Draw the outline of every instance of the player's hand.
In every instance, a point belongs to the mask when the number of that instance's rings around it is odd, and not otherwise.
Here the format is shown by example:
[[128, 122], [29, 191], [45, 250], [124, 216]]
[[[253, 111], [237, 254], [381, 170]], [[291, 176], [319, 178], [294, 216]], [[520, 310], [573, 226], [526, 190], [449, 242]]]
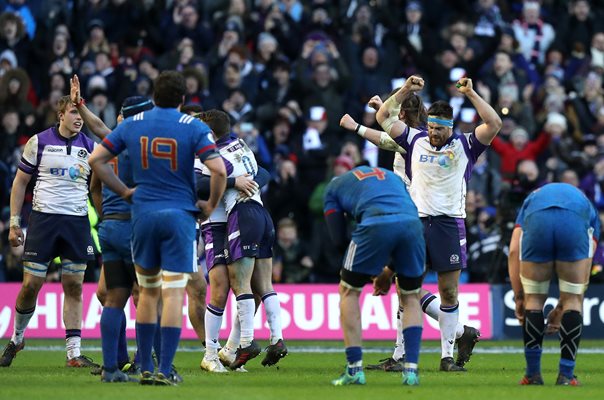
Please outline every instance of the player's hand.
[[18, 247], [24, 244], [24, 235], [21, 227], [15, 226], [11, 226], [9, 232], [9, 241], [12, 247]]
[[471, 79], [466, 77], [461, 77], [456, 84], [457, 90], [464, 95], [469, 93], [474, 90], [473, 89], [473, 84]]
[[196, 201], [196, 207], [201, 210], [200, 211], [199, 220], [204, 221], [209, 218], [209, 217], [212, 213], [214, 209], [210, 206], [209, 202], [201, 200]]
[[123, 200], [124, 200], [129, 203], [132, 203], [132, 198], [135, 192], [136, 188], [127, 188], [127, 190], [123, 192], [121, 196]]
[[349, 114], [345, 114], [341, 119], [340, 122], [340, 126], [343, 128], [347, 130], [354, 131], [356, 128], [358, 124], [357, 123]]
[[424, 82], [423, 78], [420, 77], [415, 75], [413, 75], [406, 79], [404, 86], [403, 87], [408, 90], [414, 92], [420, 91], [422, 90], [424, 86]]
[[519, 322], [522, 327], [524, 325], [525, 313], [525, 308], [524, 299], [522, 298], [515, 298], [515, 315]]
[[259, 189], [258, 185], [248, 173], [244, 175], [240, 176], [235, 179], [235, 188], [247, 197], [252, 197]]
[[392, 279], [393, 273], [388, 268], [384, 268], [384, 270], [377, 276], [373, 280], [373, 296], [379, 296], [386, 295], [389, 291], [392, 284]]
[[374, 95], [370, 100], [369, 99], [368, 106], [377, 111], [379, 110], [383, 103], [382, 99], [378, 95]]
[[70, 80], [70, 98], [72, 103], [76, 105], [79, 105], [81, 100], [80, 93], [80, 83], [77, 74], [74, 74], [72, 78]]
[[563, 302], [559, 301], [556, 307], [551, 310], [546, 317], [546, 321], [547, 321], [545, 330], [545, 334], [549, 335], [558, 333], [560, 329], [561, 322], [563, 311], [562, 303]]

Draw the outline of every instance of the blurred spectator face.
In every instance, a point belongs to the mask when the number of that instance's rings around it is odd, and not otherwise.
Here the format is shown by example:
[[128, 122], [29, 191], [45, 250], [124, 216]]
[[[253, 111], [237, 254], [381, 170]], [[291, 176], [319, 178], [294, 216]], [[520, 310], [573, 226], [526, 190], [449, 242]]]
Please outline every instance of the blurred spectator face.
[[246, 12], [246, 5], [244, 1], [242, 0], [231, 0], [229, 5], [228, 14], [231, 15], [236, 15], [243, 16]]
[[502, 52], [498, 52], [495, 57], [493, 68], [496, 76], [500, 77], [504, 75], [512, 69], [513, 64], [508, 54]]
[[7, 111], [2, 118], [2, 127], [5, 134], [11, 135], [16, 133], [18, 129], [19, 125], [19, 114], [15, 111]]
[[90, 31], [90, 37], [89, 39], [91, 43], [98, 44], [104, 41], [105, 39], [105, 33], [102, 27], [98, 26], [94, 26]]
[[362, 60], [364, 66], [368, 69], [373, 69], [377, 67], [379, 60], [379, 55], [377, 49], [374, 47], [368, 47], [363, 51]]
[[358, 165], [361, 161], [361, 155], [360, 150], [357, 144], [353, 142], [347, 141], [343, 146], [341, 150], [340, 155], [343, 155], [351, 158], [353, 162], [354, 165]]
[[57, 109], [58, 101], [63, 95], [63, 91], [54, 90], [50, 92], [49, 99], [49, 103], [52, 110], [56, 113]]
[[324, 8], [320, 7], [322, 8], [317, 8], [312, 11], [311, 18], [312, 22], [319, 25], [326, 25], [330, 23], [331, 21], [327, 12]]
[[92, 97], [92, 103], [97, 110], [104, 110], [107, 106], [108, 102], [108, 98], [104, 92], [99, 92]]
[[190, 30], [195, 29], [198, 23], [199, 16], [196, 10], [193, 6], [188, 5], [183, 8], [180, 14], [182, 18], [182, 24], [185, 28]]
[[17, 95], [21, 87], [21, 82], [16, 78], [11, 78], [8, 84], [8, 90], [10, 95]]
[[500, 133], [503, 136], [508, 136], [508, 138], [510, 134], [516, 127], [516, 123], [514, 119], [510, 118], [504, 118], [506, 117], [502, 118], [502, 127]]
[[101, 52], [96, 54], [95, 61], [95, 67], [98, 72], [101, 72], [109, 68], [111, 68], [111, 61], [108, 54], [106, 53]]
[[486, 11], [490, 10], [493, 6], [495, 2], [495, 0], [479, 0], [478, 2], [479, 6], [482, 10]]
[[272, 56], [277, 50], [278, 44], [274, 37], [270, 36], [263, 36], [262, 39], [259, 39], [258, 46], [258, 51], [260, 56], [262, 60], [270, 60]]
[[199, 92], [200, 84], [198, 80], [194, 76], [190, 75], [185, 78], [186, 93], [192, 95], [190, 94], [195, 94]]
[[276, 67], [273, 73], [273, 77], [279, 86], [285, 86], [289, 83], [290, 75], [289, 71], [286, 68], [282, 67]]
[[330, 85], [332, 79], [331, 74], [330, 67], [326, 64], [319, 64], [314, 68], [313, 75], [313, 79], [319, 88], [325, 88]]
[[407, 7], [405, 12], [406, 18], [408, 24], [417, 24], [421, 21], [422, 15], [422, 11], [418, 8], [411, 8]]
[[604, 53], [604, 33], [600, 32], [599, 33], [595, 33], [593, 37], [592, 36], [591, 47], [599, 51], [603, 51]]
[[292, 220], [292, 224], [286, 224], [280, 223], [278, 231], [277, 237], [279, 244], [282, 248], [287, 249], [293, 246], [298, 240], [298, 234], [297, 229], [295, 225]]
[[530, 182], [534, 182], [538, 179], [539, 171], [537, 165], [534, 161], [530, 160], [521, 160], [518, 165], [518, 174], [526, 176]]
[[524, 21], [528, 24], [535, 24], [538, 22], [540, 14], [540, 4], [535, 1], [525, 1], [523, 8], [523, 13]]
[[504, 51], [509, 52], [515, 52], [516, 46], [517, 48], [517, 43], [514, 36], [506, 32], [507, 33], [502, 33], [501, 37], [500, 42], [499, 48]]
[[238, 91], [235, 91], [230, 95], [229, 100], [233, 106], [235, 110], [239, 111], [240, 110], [241, 110], [246, 103], [247, 100], [245, 96], [241, 91], [237, 90]]
[[17, 22], [12, 20], [7, 20], [2, 28], [2, 36], [8, 40], [9, 41], [13, 40], [16, 38], [17, 34]]
[[180, 49], [179, 58], [179, 63], [182, 65], [188, 65], [193, 57], [194, 57], [194, 50], [192, 44], [190, 45], [182, 45], [184, 46]]
[[146, 79], [139, 79], [137, 83], [136, 84], [136, 95], [141, 96], [148, 96], [151, 92], [151, 84], [150, 80], [145, 78]]
[[451, 45], [458, 54], [460, 54], [464, 52], [467, 46], [467, 41], [466, 37], [460, 34], [456, 33], [455, 33], [451, 35], [450, 39], [450, 43]]
[[562, 52], [556, 49], [552, 49], [548, 51], [546, 60], [547, 64], [560, 65], [563, 63], [563, 56]]
[[515, 149], [520, 150], [524, 149], [524, 148], [527, 144], [529, 139], [528, 134], [524, 128], [518, 127], [512, 131], [510, 135], [510, 138], [511, 142]]
[[66, 91], [66, 83], [64, 78], [63, 75], [59, 74], [53, 74], [50, 79], [50, 86], [51, 90], [55, 90]]
[[289, 139], [290, 133], [290, 125], [286, 120], [282, 119], [277, 119], [273, 127], [273, 132], [272, 130], [275, 145], [286, 143]]
[[449, 49], [445, 50], [441, 53], [440, 61], [444, 68], [451, 69], [455, 67], [455, 66], [458, 62], [458, 58], [457, 54], [453, 51]]
[[361, 25], [371, 25], [371, 10], [368, 5], [361, 5], [358, 9], [355, 18], [357, 23]]
[[67, 50], [67, 36], [63, 34], [56, 34], [53, 41], [53, 45], [52, 47], [54, 55], [59, 56], [61, 56], [65, 54]]
[[224, 82], [227, 87], [232, 89], [240, 87], [241, 83], [241, 74], [239, 69], [236, 65], [232, 64], [228, 64], [224, 71]]
[[289, 180], [291, 178], [295, 178], [297, 173], [297, 171], [296, 164], [290, 160], [283, 160], [280, 165], [279, 172], [281, 179], [285, 181]]
[[584, 0], [576, 0], [572, 8], [572, 12], [575, 16], [577, 20], [582, 22], [587, 20], [588, 17], [590, 12], [590, 6], [588, 1]]
[[157, 75], [158, 74], [158, 70], [154, 67], [152, 63], [147, 60], [142, 60], [139, 65], [139, 69], [141, 73], [149, 77], [152, 77]]
[[451, 24], [449, 27], [451, 34], [456, 33], [463, 35], [465, 37], [469, 37], [473, 36], [473, 27], [470, 26], [470, 24], [462, 20], [458, 20]]
[[237, 65], [240, 69], [244, 66], [247, 60], [240, 51], [235, 51], [235, 49], [232, 49], [227, 55], [227, 57], [225, 61], [225, 63]]
[[599, 150], [597, 145], [594, 143], [590, 143], [583, 146], [583, 152], [590, 157], [594, 157], [594, 159], [597, 155]]
[[584, 98], [588, 101], [592, 101], [597, 99], [601, 94], [602, 90], [601, 85], [602, 87], [602, 80], [600, 76], [592, 72], [588, 74], [587, 78], [585, 79], [583, 92]]
[[577, 174], [574, 170], [568, 169], [562, 173], [562, 174], [560, 178], [560, 182], [570, 184], [576, 187], [579, 187], [579, 179]]

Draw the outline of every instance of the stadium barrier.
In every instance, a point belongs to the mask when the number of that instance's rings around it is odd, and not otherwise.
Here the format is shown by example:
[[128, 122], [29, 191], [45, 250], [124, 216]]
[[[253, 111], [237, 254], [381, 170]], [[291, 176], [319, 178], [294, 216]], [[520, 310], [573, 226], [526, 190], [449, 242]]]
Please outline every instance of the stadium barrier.
[[[289, 339], [342, 339], [339, 317], [339, 303], [338, 286], [334, 284], [314, 284], [312, 285], [275, 285], [282, 306], [282, 323], [285, 337]], [[396, 320], [398, 301], [394, 289], [386, 296], [375, 297], [371, 295], [371, 288], [367, 286], [361, 296], [361, 307], [363, 323], [363, 338], [369, 340], [383, 339], [388, 340], [395, 338]], [[64, 338], [64, 329], [62, 317], [63, 292], [60, 284], [50, 283], [44, 285], [39, 296], [35, 314], [31, 319], [26, 335], [30, 338]], [[492, 326], [490, 285], [485, 284], [461, 285], [460, 292], [460, 320], [480, 329], [484, 339], [493, 337]], [[83, 311], [82, 336], [86, 338], [100, 338], [100, 317], [102, 308], [95, 295], [96, 284], [85, 284], [83, 291]], [[0, 284], [0, 337], [11, 337], [13, 323], [14, 303], [21, 285], [14, 283]], [[220, 333], [222, 338], [228, 337], [232, 319], [236, 312], [236, 303], [232, 297], [227, 306]], [[267, 339], [270, 334], [265, 321], [264, 314], [261, 309], [256, 315], [255, 321], [256, 335], [257, 339]], [[438, 323], [426, 317], [423, 338], [428, 339], [439, 339]], [[126, 310], [128, 337], [134, 337], [135, 333], [134, 307], [130, 302]], [[197, 337], [186, 317], [183, 325], [182, 338], [193, 339]], [[436, 293], [437, 289], [436, 285], [425, 285], [426, 289]], [[186, 316], [187, 308], [186, 303], [183, 310]]]

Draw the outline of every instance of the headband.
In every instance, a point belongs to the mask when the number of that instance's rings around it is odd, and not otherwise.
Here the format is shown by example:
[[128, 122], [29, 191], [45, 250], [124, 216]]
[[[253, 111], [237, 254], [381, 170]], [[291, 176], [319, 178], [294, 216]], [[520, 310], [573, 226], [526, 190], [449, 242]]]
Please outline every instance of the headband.
[[435, 117], [429, 116], [428, 115], [427, 122], [437, 123], [438, 124], [446, 127], [453, 128], [453, 120], [449, 119], [443, 119]]

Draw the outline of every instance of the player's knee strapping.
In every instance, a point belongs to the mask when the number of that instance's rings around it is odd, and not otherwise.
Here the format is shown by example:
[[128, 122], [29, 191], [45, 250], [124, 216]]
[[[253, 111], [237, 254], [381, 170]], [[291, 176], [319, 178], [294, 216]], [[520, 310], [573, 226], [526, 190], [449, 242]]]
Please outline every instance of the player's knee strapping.
[[525, 278], [524, 276], [520, 275], [520, 279], [525, 293], [530, 294], [548, 294], [550, 281], [543, 281], [541, 282]]
[[574, 283], [566, 281], [562, 279], [559, 279], [559, 288], [560, 292], [564, 292], [579, 295], [583, 294], [586, 290], [588, 285], [583, 283]]
[[62, 273], [64, 274], [77, 275], [84, 275], [87, 265], [86, 263], [62, 262]]
[[423, 279], [423, 276], [413, 278], [402, 276], [400, 276], [397, 280], [400, 289], [402, 294], [404, 295], [418, 293], [420, 292]]
[[179, 273], [167, 271], [162, 271], [162, 289], [185, 288], [189, 279], [190, 279], [190, 274], [186, 273]]
[[150, 275], [143, 275], [138, 272], [136, 272], [138, 283], [139, 286], [143, 288], [157, 288], [162, 286], [162, 273], [160, 269], [156, 274]]
[[47, 273], [48, 268], [47, 264], [40, 263], [29, 261], [24, 261], [23, 263], [24, 271], [30, 274], [31, 275], [43, 278], [45, 278]]

